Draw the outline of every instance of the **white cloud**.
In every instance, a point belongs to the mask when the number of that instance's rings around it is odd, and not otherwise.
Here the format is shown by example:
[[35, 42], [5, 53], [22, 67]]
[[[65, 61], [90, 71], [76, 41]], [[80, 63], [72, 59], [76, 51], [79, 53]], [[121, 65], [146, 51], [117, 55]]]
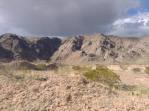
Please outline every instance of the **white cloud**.
[[143, 13], [138, 13], [137, 15], [126, 18], [119, 19], [115, 21], [112, 25], [112, 31], [109, 33], [115, 35], [130, 36], [142, 36], [149, 35], [149, 13], [145, 12]]

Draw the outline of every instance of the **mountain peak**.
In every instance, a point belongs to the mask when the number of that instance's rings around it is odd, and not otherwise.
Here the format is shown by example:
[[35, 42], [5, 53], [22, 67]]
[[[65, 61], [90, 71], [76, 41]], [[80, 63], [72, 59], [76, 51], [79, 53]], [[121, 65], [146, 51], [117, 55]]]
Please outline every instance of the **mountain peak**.
[[123, 38], [115, 36], [107, 36], [103, 34], [85, 35], [78, 35], [71, 38], [67, 38], [64, 40], [62, 40], [58, 38], [53, 38], [45, 37], [39, 38], [34, 41], [30, 40], [30, 38], [25, 38], [21, 36], [17, 36], [16, 34], [12, 34], [9, 33], [1, 35], [0, 42], [0, 46], [1, 50], [0, 54], [3, 55], [0, 59], [8, 59], [10, 54], [10, 60], [17, 60], [15, 59], [24, 60], [34, 61], [37, 60], [50, 60], [56, 62], [61, 62], [71, 64], [81, 64], [92, 63], [96, 64], [101, 63], [113, 64], [122, 63], [132, 63], [141, 61], [145, 61], [149, 63], [148, 59], [149, 55], [149, 46], [148, 37], [140, 38]]

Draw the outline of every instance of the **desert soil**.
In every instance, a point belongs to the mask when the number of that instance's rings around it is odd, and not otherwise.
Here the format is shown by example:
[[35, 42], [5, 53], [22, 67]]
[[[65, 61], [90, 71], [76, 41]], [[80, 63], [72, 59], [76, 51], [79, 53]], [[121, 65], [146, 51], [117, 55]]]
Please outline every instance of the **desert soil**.
[[[27, 79], [21, 80], [17, 80], [7, 77], [0, 75], [0, 111], [149, 111], [149, 96], [147, 95], [142, 95], [132, 94], [132, 92], [123, 91], [119, 90], [120, 91], [114, 90], [111, 93], [107, 87], [98, 82], [94, 82], [87, 79], [80, 75], [71, 74], [63, 75], [54, 73], [56, 72], [46, 71], [39, 71], [35, 72], [23, 72], [27, 74], [27, 73], [39, 75], [35, 77], [33, 75], [31, 76]], [[132, 84], [130, 80], [135, 80], [134, 75], [129, 78], [130, 79], [126, 78], [132, 74], [128, 73], [127, 74], [124, 71], [121, 75], [122, 81]], [[143, 75], [139, 74], [142, 75], [138, 77], [144, 77], [147, 75]], [[124, 77], [124, 73], [127, 75]], [[134, 83], [136, 82], [138, 81], [134, 81]]]

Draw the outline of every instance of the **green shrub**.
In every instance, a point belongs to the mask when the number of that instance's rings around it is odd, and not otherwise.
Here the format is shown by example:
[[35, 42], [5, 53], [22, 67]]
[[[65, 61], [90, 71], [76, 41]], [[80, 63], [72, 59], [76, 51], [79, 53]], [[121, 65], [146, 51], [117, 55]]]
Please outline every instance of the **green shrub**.
[[83, 73], [91, 69], [91, 67], [89, 67], [81, 66], [83, 67], [79, 66], [73, 66], [72, 69], [81, 73]]
[[46, 64], [36, 64], [34, 68], [34, 70], [46, 70], [47, 68]]
[[145, 73], [149, 74], [149, 67], [146, 67], [145, 69]]
[[110, 86], [113, 86], [119, 83], [120, 82], [120, 78], [117, 74], [113, 72], [109, 69], [106, 67], [102, 66], [98, 66], [95, 70], [90, 69], [84, 73], [84, 76], [88, 78], [89, 79], [96, 81], [99, 81], [106, 84]]
[[133, 68], [133, 70], [132, 68], [133, 72], [138, 73], [136, 72], [141, 72], [141, 69], [139, 68]]
[[20, 62], [18, 68], [18, 69], [23, 70], [47, 70], [47, 65], [45, 64], [35, 64], [28, 62]]
[[23, 70], [31, 70], [35, 68], [35, 65], [29, 62], [20, 62], [18, 65], [18, 69]]

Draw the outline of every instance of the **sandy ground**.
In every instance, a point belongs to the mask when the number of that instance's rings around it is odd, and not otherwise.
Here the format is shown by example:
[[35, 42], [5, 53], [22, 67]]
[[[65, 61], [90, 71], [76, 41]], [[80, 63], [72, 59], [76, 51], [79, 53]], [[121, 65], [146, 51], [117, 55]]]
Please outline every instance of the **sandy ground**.
[[[148, 94], [139, 95], [131, 92], [132, 91], [113, 90], [112, 92], [105, 86], [98, 82], [90, 81], [80, 75], [69, 74], [65, 75], [56, 74], [55, 72], [47, 71], [42, 72], [38, 71], [37, 72], [31, 71], [33, 72], [24, 72], [25, 76], [30, 75], [27, 79], [22, 80], [21, 78], [13, 79], [10, 77], [6, 77], [0, 74], [0, 111], [149, 111], [149, 98]], [[128, 71], [131, 71], [129, 70], [124, 71], [120, 70], [116, 70], [112, 69], [119, 74], [123, 82], [129, 84], [142, 84], [148, 87], [148, 83], [147, 82], [149, 79], [146, 74], [136, 74]], [[17, 72], [17, 73], [22, 75], [21, 72]]]
[[[147, 74], [144, 72], [146, 65], [133, 65], [125, 66], [124, 65], [125, 69], [122, 68], [118, 65], [112, 65], [110, 66], [109, 67], [109, 68], [119, 75], [120, 75], [121, 81], [126, 84], [131, 85], [138, 85], [143, 86], [149, 88], [149, 74]], [[139, 68], [140, 70], [140, 72], [134, 72], [133, 69], [135, 68]]]

